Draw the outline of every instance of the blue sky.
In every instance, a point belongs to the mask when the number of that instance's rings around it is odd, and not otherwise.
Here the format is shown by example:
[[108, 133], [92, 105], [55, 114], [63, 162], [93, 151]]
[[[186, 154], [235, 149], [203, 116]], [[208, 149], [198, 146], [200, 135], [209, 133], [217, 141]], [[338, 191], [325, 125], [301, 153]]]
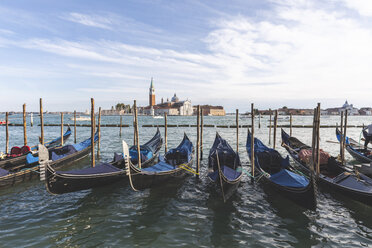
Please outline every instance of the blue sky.
[[29, 111], [37, 111], [39, 98], [43, 98], [44, 108], [50, 111], [84, 110], [89, 108], [90, 98], [94, 97], [97, 105], [107, 109], [118, 102], [131, 103], [136, 98], [141, 106], [148, 104], [148, 89], [151, 77], [154, 78], [157, 99], [171, 97], [175, 91], [181, 99], [191, 99], [193, 104], [208, 104], [223, 105], [229, 112], [238, 107], [242, 111], [249, 110], [251, 101], [259, 108], [275, 108], [284, 106], [313, 108], [320, 101], [323, 108], [339, 106], [347, 99], [357, 107], [372, 106], [371, 94], [372, 90], [372, 0], [338, 0], [322, 1], [288, 0], [178, 1], [145, 0], [125, 1], [91, 1], [3, 0], [0, 4], [0, 94], [1, 100], [0, 111], [22, 110], [22, 103], [27, 103]]

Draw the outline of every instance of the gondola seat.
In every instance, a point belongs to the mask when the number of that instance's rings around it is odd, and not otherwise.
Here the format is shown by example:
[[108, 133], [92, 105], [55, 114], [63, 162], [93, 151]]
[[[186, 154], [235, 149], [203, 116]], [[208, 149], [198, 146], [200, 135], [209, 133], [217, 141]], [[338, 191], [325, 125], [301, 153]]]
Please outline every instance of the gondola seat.
[[[223, 166], [222, 165], [221, 170], [223, 174], [228, 180], [232, 181], [238, 178], [241, 174], [241, 172], [239, 172], [227, 166]], [[216, 170], [212, 172], [207, 175], [214, 181], [216, 181], [218, 177], [218, 170]]]
[[50, 155], [51, 160], [54, 161], [58, 160], [71, 154], [73, 154], [77, 152], [77, 151], [73, 145], [67, 145], [60, 148], [51, 150], [49, 155]]
[[120, 171], [122, 170], [108, 163], [103, 163], [93, 167], [84, 168], [80, 170], [62, 171], [56, 171], [57, 174], [61, 174], [80, 175], [88, 175], [97, 174], [108, 173]]
[[309, 184], [308, 180], [304, 177], [288, 170], [283, 169], [277, 173], [271, 175], [270, 180], [280, 185], [287, 187], [301, 188], [305, 187]]

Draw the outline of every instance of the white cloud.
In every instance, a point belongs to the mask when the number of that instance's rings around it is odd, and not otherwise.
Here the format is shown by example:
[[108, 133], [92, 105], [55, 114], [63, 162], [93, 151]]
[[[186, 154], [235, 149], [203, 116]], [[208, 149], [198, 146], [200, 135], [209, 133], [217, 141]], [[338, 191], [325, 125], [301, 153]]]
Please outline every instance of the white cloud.
[[[82, 77], [88, 81], [92, 79], [104, 82], [88, 88], [87, 84], [77, 85], [81, 92], [100, 94], [128, 92], [131, 98], [146, 99], [147, 89], [150, 77], [154, 76], [159, 98], [175, 91], [182, 97], [190, 97], [194, 103], [217, 102], [221, 100], [243, 104], [250, 102], [269, 105], [275, 102], [297, 102], [299, 107], [304, 102], [308, 103], [328, 99], [333, 104], [336, 99], [348, 99], [357, 104], [354, 99], [364, 99], [364, 105], [368, 105], [372, 88], [370, 81], [372, 74], [370, 67], [372, 63], [372, 32], [345, 9], [309, 3], [309, 1], [286, 0], [278, 3], [264, 15], [264, 19], [259, 21], [245, 16], [224, 17], [212, 23], [218, 23], [204, 37], [201, 41], [208, 48], [202, 52], [191, 52], [184, 49], [180, 50], [127, 44], [119, 41], [99, 40], [69, 41], [55, 38], [45, 39], [32, 38], [21, 42], [2, 42], [15, 46], [44, 52], [65, 57], [67, 61], [64, 66], [76, 77]], [[109, 28], [113, 21], [75, 13], [69, 15], [74, 22], [101, 28]]]
[[368, 0], [344, 0], [344, 1], [348, 7], [353, 9], [357, 11], [360, 15], [365, 16], [372, 16], [372, 1]]
[[105, 29], [111, 29], [111, 26], [110, 26], [113, 22], [111, 18], [97, 15], [91, 15], [73, 12], [66, 15], [65, 14], [62, 18], [66, 20], [88, 26]]

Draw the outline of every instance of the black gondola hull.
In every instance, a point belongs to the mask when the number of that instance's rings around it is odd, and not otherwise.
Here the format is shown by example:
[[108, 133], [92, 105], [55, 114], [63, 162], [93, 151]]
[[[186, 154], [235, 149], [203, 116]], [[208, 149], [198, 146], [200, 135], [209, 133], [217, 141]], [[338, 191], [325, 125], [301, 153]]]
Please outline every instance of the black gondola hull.
[[[26, 158], [27, 154], [25, 154], [20, 156], [12, 158], [7, 158], [0, 160], [0, 168], [8, 170], [11, 170], [12, 168], [21, 166], [26, 164]], [[61, 144], [61, 137], [60, 137], [55, 140], [47, 145], [45, 146], [49, 149], [50, 149]], [[63, 136], [64, 142], [70, 137], [71, 133], [70, 127]]]
[[[105, 186], [123, 180], [127, 179], [126, 173], [124, 170], [116, 172], [100, 174], [86, 175], [57, 174], [54, 170], [47, 166], [45, 175], [47, 179], [46, 184], [47, 191], [52, 194], [61, 194], [73, 192], [95, 188]], [[120, 162], [124, 168], [124, 160]]]

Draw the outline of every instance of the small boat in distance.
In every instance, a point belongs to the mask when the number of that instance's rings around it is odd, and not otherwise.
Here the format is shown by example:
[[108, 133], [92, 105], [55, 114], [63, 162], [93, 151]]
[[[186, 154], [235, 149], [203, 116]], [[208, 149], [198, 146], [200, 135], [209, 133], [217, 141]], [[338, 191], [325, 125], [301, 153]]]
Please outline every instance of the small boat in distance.
[[[76, 121], [91, 121], [91, 117], [87, 116], [77, 116], [76, 119]], [[74, 120], [74, 117], [70, 117], [70, 120]]]
[[161, 116], [153, 116], [154, 119], [163, 119], [165, 117]]

